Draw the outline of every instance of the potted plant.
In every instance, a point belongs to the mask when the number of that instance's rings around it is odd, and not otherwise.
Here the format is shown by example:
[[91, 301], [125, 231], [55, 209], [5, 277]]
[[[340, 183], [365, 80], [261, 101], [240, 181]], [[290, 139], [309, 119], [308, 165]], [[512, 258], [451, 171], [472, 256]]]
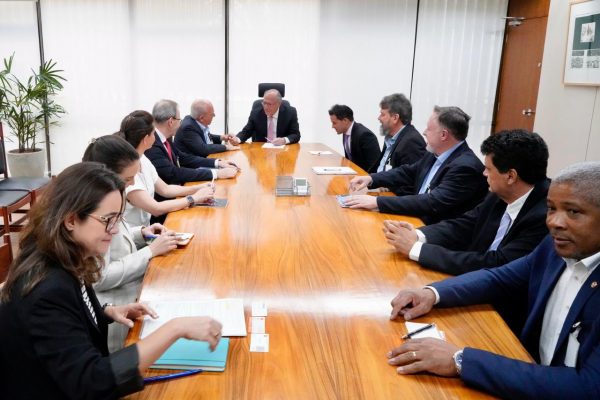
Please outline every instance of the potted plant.
[[45, 153], [42, 149], [37, 147], [37, 133], [57, 123], [56, 119], [61, 117], [65, 112], [64, 108], [54, 102], [53, 97], [63, 89], [62, 81], [67, 80], [58, 74], [64, 71], [56, 69], [56, 63], [50, 60], [41, 65], [38, 72], [32, 69], [32, 74], [25, 80], [19, 79], [12, 71], [14, 54], [3, 60], [3, 69], [0, 73], [0, 123], [4, 123], [9, 127], [9, 132], [16, 140], [19, 148], [7, 152], [7, 159], [12, 176], [43, 176], [45, 168]]

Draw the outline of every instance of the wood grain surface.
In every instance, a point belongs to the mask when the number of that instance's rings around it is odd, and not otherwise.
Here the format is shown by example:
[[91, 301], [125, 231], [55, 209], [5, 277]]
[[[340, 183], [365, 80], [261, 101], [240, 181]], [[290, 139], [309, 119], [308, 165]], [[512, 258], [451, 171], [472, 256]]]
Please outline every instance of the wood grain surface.
[[[188, 246], [152, 260], [143, 284], [140, 300], [221, 298], [239, 297], [244, 299], [246, 320], [249, 316], [252, 301], [263, 300], [268, 304], [266, 331], [270, 336], [270, 351], [266, 353], [249, 353], [250, 338], [232, 338], [225, 373], [207, 373], [146, 386], [145, 390], [128, 398], [138, 399], [465, 399], [490, 397], [464, 385], [462, 381], [430, 375], [400, 376], [386, 361], [386, 352], [402, 343], [401, 336], [406, 333], [404, 322], [389, 321], [391, 300], [401, 288], [416, 287], [444, 278], [443, 274], [425, 269], [395, 252], [386, 242], [381, 228], [384, 219], [406, 220], [421, 225], [417, 219], [374, 212], [343, 209], [338, 204], [334, 195], [347, 193], [350, 176], [327, 176], [313, 174], [311, 166], [349, 166], [364, 174], [358, 167], [339, 155], [310, 155], [309, 150], [332, 150], [321, 144], [298, 144], [286, 146], [285, 150], [265, 150], [258, 144], [242, 144], [242, 150], [216, 155], [235, 162], [243, 169], [236, 179], [217, 181], [216, 197], [229, 199], [227, 208], [195, 208], [171, 213], [165, 222], [169, 228], [183, 232], [194, 232], [195, 236]], [[500, 317], [488, 305], [464, 308], [435, 310], [416, 322], [435, 322], [450, 341], [460, 346], [477, 347], [524, 360], [532, 360]], [[277, 174], [308, 178], [312, 193], [311, 197], [275, 197], [274, 186]], [[140, 329], [139, 322], [128, 337], [128, 343], [136, 342]], [[149, 375], [170, 372], [153, 370]]]

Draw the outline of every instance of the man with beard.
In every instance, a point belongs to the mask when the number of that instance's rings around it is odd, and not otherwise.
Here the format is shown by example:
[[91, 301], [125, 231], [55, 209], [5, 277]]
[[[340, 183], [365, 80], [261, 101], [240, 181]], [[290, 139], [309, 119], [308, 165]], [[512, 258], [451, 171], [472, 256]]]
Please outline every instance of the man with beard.
[[398, 366], [397, 372], [401, 374], [428, 372], [443, 376], [459, 376], [466, 384], [490, 393], [496, 397], [512, 399], [595, 399], [600, 398], [600, 291], [598, 283], [600, 279], [600, 208], [600, 162], [584, 162], [566, 168], [553, 179], [548, 194], [546, 223], [550, 233], [532, 253], [500, 267], [480, 270], [438, 282], [424, 288], [402, 290], [392, 301], [391, 319], [411, 320], [426, 314], [434, 307], [460, 307], [491, 302], [510, 302], [514, 296], [524, 296], [528, 299], [519, 306], [527, 311], [527, 320], [518, 338], [536, 362], [530, 363], [501, 356], [488, 351], [466, 347], [462, 349], [451, 343], [435, 339], [412, 339], [388, 353], [388, 364]]
[[[470, 117], [458, 107], [442, 107], [436, 106], [427, 124], [425, 135], [428, 141], [428, 153], [415, 163], [398, 167], [387, 171], [356, 177], [350, 183], [350, 190], [353, 194], [345, 199], [345, 203], [349, 208], [377, 209], [382, 212], [414, 216], [422, 219], [427, 225], [458, 216], [476, 206], [486, 195], [488, 187], [483, 172], [484, 166], [466, 143]], [[361, 194], [367, 187], [374, 188], [384, 187], [391, 188], [397, 196], [372, 196]]]
[[380, 156], [377, 160], [368, 171], [372, 173], [385, 171], [406, 164], [411, 164], [419, 160], [426, 152], [424, 139], [411, 123], [412, 117], [412, 106], [410, 102], [403, 94], [396, 93], [384, 97], [380, 103], [380, 114], [378, 118], [381, 125], [380, 130], [381, 135], [385, 137], [382, 151]]

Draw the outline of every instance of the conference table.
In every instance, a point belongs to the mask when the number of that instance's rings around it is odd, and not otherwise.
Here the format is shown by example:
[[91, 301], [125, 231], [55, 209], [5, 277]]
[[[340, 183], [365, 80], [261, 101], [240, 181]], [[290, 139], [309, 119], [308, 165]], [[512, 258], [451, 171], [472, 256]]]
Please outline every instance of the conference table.
[[[210, 372], [149, 385], [143, 391], [127, 397], [131, 399], [416, 399], [452, 399], [491, 398], [485, 394], [468, 387], [458, 378], [443, 378], [428, 374], [401, 376], [387, 363], [386, 352], [403, 343], [401, 336], [407, 332], [403, 321], [390, 321], [390, 302], [400, 288], [415, 288], [445, 278], [444, 274], [425, 269], [395, 251], [386, 241], [382, 231], [382, 224], [385, 219], [404, 220], [421, 226], [416, 218], [339, 207], [335, 195], [348, 193], [349, 175], [316, 175], [312, 166], [349, 166], [364, 176], [364, 171], [323, 144], [304, 143], [288, 145], [283, 149], [263, 149], [261, 143], [241, 144], [241, 150], [217, 154], [219, 158], [233, 161], [242, 169], [237, 178], [217, 181], [215, 197], [229, 199], [226, 208], [196, 207], [168, 214], [166, 227], [181, 232], [192, 232], [196, 235], [187, 246], [151, 260], [143, 284], [139, 301], [190, 300], [225, 298], [243, 298], [247, 323], [252, 302], [263, 301], [267, 303], [266, 331], [269, 335], [270, 347], [267, 353], [249, 352], [250, 337], [232, 337], [225, 372]], [[435, 310], [415, 322], [436, 323], [449, 341], [459, 346], [477, 347], [529, 362], [531, 358], [497, 313], [488, 305]], [[305, 197], [276, 197], [274, 189], [277, 175], [308, 178], [312, 195]], [[139, 321], [128, 336], [128, 344], [137, 341], [141, 328]], [[329, 155], [312, 155], [311, 151], [332, 151]], [[151, 370], [147, 376], [174, 371]]]

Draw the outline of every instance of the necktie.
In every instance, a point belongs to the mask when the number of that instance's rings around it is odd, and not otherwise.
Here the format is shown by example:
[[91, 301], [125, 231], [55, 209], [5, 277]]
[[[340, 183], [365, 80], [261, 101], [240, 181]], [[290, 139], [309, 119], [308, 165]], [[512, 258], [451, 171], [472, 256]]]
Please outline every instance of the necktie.
[[490, 246], [488, 251], [495, 251], [498, 247], [507, 232], [511, 222], [511, 218], [509, 214], [505, 211], [502, 217], [498, 230], [494, 239]]
[[173, 162], [173, 158], [171, 146], [168, 140], [165, 140], [164, 143], [164, 145], [167, 151], [167, 153], [171, 161]]
[[205, 135], [206, 143], [209, 144], [213, 144], [213, 142], [211, 138], [209, 128], [207, 127], [205, 131]]
[[343, 134], [343, 143], [345, 151], [349, 159], [351, 159], [351, 152], [350, 139], [349, 135]]
[[275, 133], [273, 117], [268, 117], [268, 121], [267, 138], [270, 141], [274, 140], [276, 136]]
[[436, 160], [430, 169], [426, 178], [423, 182], [421, 187], [418, 193], [420, 194], [427, 193], [430, 191], [430, 184], [441, 165], [442, 164], [439, 159], [436, 159]]

